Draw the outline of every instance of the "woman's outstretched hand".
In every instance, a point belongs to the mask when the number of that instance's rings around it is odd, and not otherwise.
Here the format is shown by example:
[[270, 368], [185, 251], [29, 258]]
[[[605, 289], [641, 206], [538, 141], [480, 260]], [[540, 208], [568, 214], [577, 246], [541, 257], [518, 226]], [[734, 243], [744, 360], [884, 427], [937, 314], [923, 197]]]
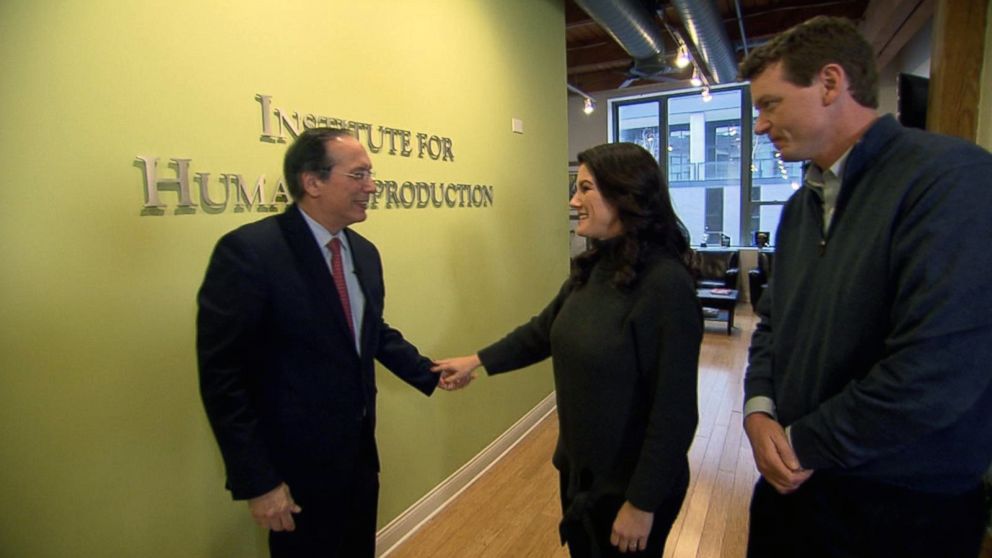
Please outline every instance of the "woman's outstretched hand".
[[442, 389], [452, 391], [463, 388], [476, 378], [474, 371], [481, 366], [481, 361], [476, 353], [474, 355], [442, 359], [434, 361], [434, 366], [431, 368], [432, 372], [440, 374], [438, 386]]

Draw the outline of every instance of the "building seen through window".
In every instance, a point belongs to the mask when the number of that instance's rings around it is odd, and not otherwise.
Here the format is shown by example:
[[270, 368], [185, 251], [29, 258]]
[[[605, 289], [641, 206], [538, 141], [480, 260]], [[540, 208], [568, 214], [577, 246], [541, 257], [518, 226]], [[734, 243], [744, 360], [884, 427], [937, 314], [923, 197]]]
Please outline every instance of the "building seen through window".
[[689, 231], [692, 245], [753, 246], [755, 231], [770, 231], [770, 244], [775, 245], [775, 233], [783, 204], [801, 183], [801, 163], [783, 163], [766, 137], [752, 135], [754, 116], [746, 96], [746, 87], [737, 86], [713, 91], [710, 99], [705, 102], [697, 89], [633, 100], [612, 101], [613, 127], [611, 131], [614, 140], [637, 143], [653, 154], [666, 169], [675, 209]]

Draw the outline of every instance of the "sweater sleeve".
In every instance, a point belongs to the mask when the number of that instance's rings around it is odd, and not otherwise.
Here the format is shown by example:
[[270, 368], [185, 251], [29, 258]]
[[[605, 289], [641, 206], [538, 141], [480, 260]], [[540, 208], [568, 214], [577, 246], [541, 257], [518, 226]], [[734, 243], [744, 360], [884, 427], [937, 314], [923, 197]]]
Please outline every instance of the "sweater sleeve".
[[632, 320], [639, 371], [650, 393], [647, 425], [639, 457], [625, 496], [636, 507], [643, 510], [653, 510], [658, 508], [685, 472], [688, 451], [693, 439], [698, 421], [697, 398], [698, 362], [703, 329], [702, 314], [691, 278], [676, 262], [667, 262], [658, 272], [645, 277], [650, 280], [633, 309]]
[[570, 281], [566, 280], [554, 299], [537, 315], [533, 317], [526, 323], [518, 327], [498, 341], [478, 352], [479, 357], [488, 374], [495, 374], [515, 370], [542, 361], [550, 356], [550, 333], [551, 327], [570, 289]]
[[[759, 319], [752, 337], [748, 353], [748, 362], [743, 384], [744, 390], [744, 416], [758, 410], [774, 415], [775, 407], [775, 387], [773, 379], [773, 353], [776, 332], [773, 311], [773, 302], [775, 298], [775, 277], [778, 267], [773, 265], [768, 284], [758, 303], [756, 310]], [[780, 245], [788, 240], [783, 233], [796, 217], [797, 207], [805, 203], [800, 191], [788, 201], [783, 208], [777, 233]]]
[[772, 351], [774, 335], [774, 329], [772, 318], [773, 284], [769, 283], [757, 306], [757, 312], [759, 320], [754, 331], [748, 353], [748, 364], [744, 380], [744, 416], [757, 411], [764, 411], [774, 416], [774, 389], [772, 365]]
[[[792, 424], [791, 438], [802, 465], [809, 469], [850, 468], [898, 451], [962, 421], [986, 395], [992, 383], [988, 365], [992, 358], [992, 291], [988, 283], [988, 272], [992, 267], [992, 254], [987, 245], [992, 236], [992, 183], [992, 163], [943, 167], [938, 177], [912, 190], [903, 201], [902, 214], [892, 234], [889, 273], [891, 285], [891, 328], [885, 342], [885, 354], [861, 380], [854, 381], [815, 410]], [[987, 425], [975, 424], [975, 441]]]

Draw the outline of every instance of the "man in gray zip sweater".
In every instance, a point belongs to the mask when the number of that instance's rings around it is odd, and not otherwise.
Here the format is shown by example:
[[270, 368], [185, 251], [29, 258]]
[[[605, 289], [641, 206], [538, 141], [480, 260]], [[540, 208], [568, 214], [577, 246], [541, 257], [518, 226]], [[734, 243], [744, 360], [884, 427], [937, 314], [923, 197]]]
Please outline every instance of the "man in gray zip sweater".
[[759, 303], [760, 322], [753, 338], [745, 384], [745, 428], [761, 475], [751, 503], [749, 557], [976, 557], [986, 521], [981, 478], [992, 460], [992, 173], [992, 154], [961, 140], [904, 128], [890, 116], [877, 116], [877, 73], [871, 47], [847, 20], [817, 16], [754, 50], [741, 65], [741, 76], [751, 81], [752, 100], [759, 113], [755, 133], [768, 135], [785, 161], [809, 161], [803, 185], [782, 211], [770, 287]]

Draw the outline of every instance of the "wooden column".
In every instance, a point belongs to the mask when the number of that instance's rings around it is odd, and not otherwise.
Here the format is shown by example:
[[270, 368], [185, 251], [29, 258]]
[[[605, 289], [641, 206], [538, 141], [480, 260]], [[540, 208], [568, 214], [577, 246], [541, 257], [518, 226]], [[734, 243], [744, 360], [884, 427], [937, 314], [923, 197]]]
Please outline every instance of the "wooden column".
[[983, 61], [987, 13], [989, 0], [938, 0], [933, 29], [930, 84], [927, 118], [927, 130], [960, 137], [974, 142], [976, 138], [981, 87], [980, 80]]

